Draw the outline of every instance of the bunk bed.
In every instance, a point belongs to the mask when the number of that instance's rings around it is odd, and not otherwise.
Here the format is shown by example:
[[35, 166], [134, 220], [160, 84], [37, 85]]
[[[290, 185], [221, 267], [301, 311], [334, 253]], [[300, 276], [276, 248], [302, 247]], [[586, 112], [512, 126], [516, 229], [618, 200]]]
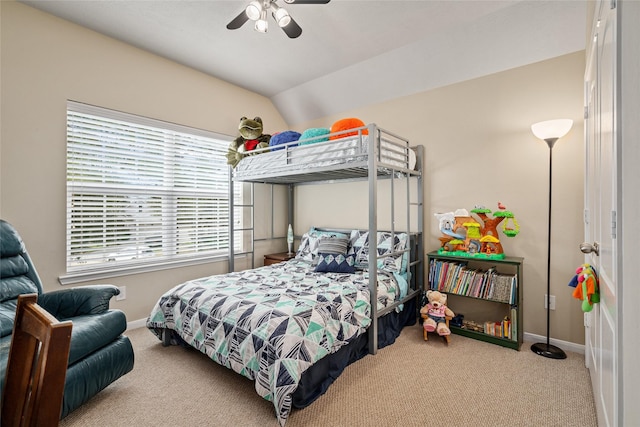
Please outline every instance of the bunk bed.
[[[288, 223], [293, 225], [294, 185], [361, 180], [368, 182], [368, 228], [354, 229], [313, 228], [301, 236], [296, 258], [282, 263], [236, 272], [234, 262], [239, 253], [235, 251], [234, 236], [239, 229], [230, 221], [229, 273], [191, 281], [177, 286], [163, 295], [150, 314], [146, 325], [165, 345], [176, 344], [194, 347], [219, 363], [255, 381], [258, 394], [274, 403], [277, 418], [283, 426], [292, 407], [305, 408], [321, 395], [349, 364], [394, 342], [403, 327], [416, 322], [417, 302], [424, 276], [422, 229], [423, 219], [422, 146], [411, 147], [408, 141], [373, 124], [338, 133], [327, 142], [300, 141], [245, 157], [230, 175], [232, 181], [253, 184], [287, 185], [288, 189]], [[354, 274], [334, 272], [318, 273], [315, 260], [318, 241], [324, 238], [345, 238], [349, 240], [349, 253], [360, 267]], [[378, 227], [378, 181], [382, 179], [389, 179], [391, 226], [383, 230]], [[405, 199], [402, 203], [406, 216], [406, 229], [394, 230], [396, 206], [395, 183], [400, 178], [406, 185]], [[292, 334], [291, 329], [300, 330], [295, 342], [284, 344], [280, 336]], [[236, 208], [230, 184], [230, 211]], [[315, 331], [319, 317], [324, 325], [322, 331]], [[303, 312], [303, 318], [288, 316], [294, 311]], [[271, 323], [268, 338], [264, 333], [265, 324]], [[253, 253], [253, 241], [249, 248], [239, 254]], [[273, 314], [287, 320], [273, 320]], [[256, 348], [275, 347], [263, 352]], [[275, 342], [264, 344], [278, 334]], [[338, 328], [330, 331], [330, 323]]]

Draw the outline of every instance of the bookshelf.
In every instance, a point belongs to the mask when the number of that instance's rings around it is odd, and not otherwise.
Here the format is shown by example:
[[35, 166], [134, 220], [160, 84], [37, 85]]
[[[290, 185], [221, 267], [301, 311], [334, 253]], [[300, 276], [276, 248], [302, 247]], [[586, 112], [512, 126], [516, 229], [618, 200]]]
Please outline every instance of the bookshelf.
[[522, 303], [522, 291], [523, 257], [506, 257], [502, 259], [479, 259], [444, 255], [435, 251], [427, 254], [428, 276], [428, 287], [447, 294], [449, 307], [456, 314], [464, 314], [464, 327], [450, 326], [452, 333], [519, 350], [523, 340]]

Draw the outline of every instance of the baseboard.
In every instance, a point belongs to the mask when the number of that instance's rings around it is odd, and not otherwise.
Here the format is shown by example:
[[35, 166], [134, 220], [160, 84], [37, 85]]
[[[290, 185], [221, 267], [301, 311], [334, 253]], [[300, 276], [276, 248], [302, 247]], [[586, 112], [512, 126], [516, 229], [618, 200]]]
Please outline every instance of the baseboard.
[[[558, 347], [567, 352], [572, 352], [581, 354], [585, 355], [585, 349], [584, 345], [574, 343], [555, 339], [551, 338], [548, 343]], [[546, 343], [546, 337], [538, 335], [525, 332], [523, 339], [525, 343], [535, 343], [539, 342]], [[525, 349], [525, 345], [523, 343], [522, 349]]]
[[[554, 345], [566, 351], [585, 355], [585, 349], [584, 345], [569, 342], [550, 338], [550, 344]], [[524, 349], [526, 343], [546, 342], [546, 337], [525, 332], [523, 338], [525, 343], [522, 349]], [[131, 330], [144, 327], [146, 326], [146, 317], [141, 319], [135, 320], [127, 323], [127, 330]]]
[[135, 320], [127, 323], [127, 330], [137, 329], [138, 328], [145, 327], [147, 319], [146, 318], [142, 318], [142, 319]]

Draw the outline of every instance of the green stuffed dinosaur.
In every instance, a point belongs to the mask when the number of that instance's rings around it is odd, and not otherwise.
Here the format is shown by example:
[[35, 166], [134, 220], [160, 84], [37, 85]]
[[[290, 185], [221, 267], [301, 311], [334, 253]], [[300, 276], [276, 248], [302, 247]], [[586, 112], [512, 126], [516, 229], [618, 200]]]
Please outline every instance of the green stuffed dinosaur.
[[259, 116], [251, 119], [242, 116], [238, 127], [240, 135], [230, 144], [228, 151], [226, 155], [228, 164], [235, 168], [241, 159], [247, 155], [256, 154], [251, 152], [259, 148], [265, 148], [269, 146], [271, 135], [263, 134], [263, 125], [262, 120]]

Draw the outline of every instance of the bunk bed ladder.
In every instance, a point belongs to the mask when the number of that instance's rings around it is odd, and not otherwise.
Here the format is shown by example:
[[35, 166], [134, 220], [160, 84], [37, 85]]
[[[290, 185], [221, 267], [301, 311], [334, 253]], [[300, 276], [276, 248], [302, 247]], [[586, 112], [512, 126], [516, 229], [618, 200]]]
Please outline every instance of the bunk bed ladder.
[[[228, 264], [229, 272], [235, 271], [235, 257], [238, 255], [251, 255], [251, 268], [255, 268], [255, 210], [254, 183], [250, 183], [250, 199], [248, 203], [236, 204], [235, 200], [233, 174], [233, 169], [229, 165], [229, 177], [228, 181], [229, 195], [229, 213], [228, 217], [229, 225], [229, 235]], [[243, 232], [247, 231], [251, 233], [250, 248], [251, 249], [239, 252], [235, 252], [235, 231]], [[234, 222], [235, 212], [235, 208], [249, 208], [251, 212], [250, 217], [250, 227], [242, 226], [236, 229]], [[245, 199], [244, 194], [241, 198]]]
[[[418, 293], [419, 298], [424, 288], [425, 267], [424, 256], [425, 253], [423, 244], [424, 235], [423, 231], [424, 217], [424, 190], [423, 185], [422, 166], [424, 146], [418, 145], [416, 148], [416, 169], [422, 172], [417, 177], [417, 200], [412, 202], [409, 196], [407, 199], [408, 205], [407, 212], [411, 206], [416, 206], [418, 236], [415, 242], [416, 247], [412, 252], [416, 255], [416, 259], [410, 261], [407, 267], [408, 271], [412, 271], [413, 275], [415, 276], [412, 280]], [[416, 305], [416, 318], [419, 318], [420, 300]], [[407, 219], [409, 222], [409, 213]], [[409, 186], [406, 190], [409, 191]]]
[[[378, 349], [378, 328], [377, 287], [377, 263], [378, 253], [376, 248], [375, 237], [377, 234], [377, 177], [378, 161], [376, 153], [376, 149], [380, 139], [380, 135], [376, 126], [371, 123], [368, 127], [368, 133], [370, 140], [368, 147], [368, 193], [369, 216], [368, 232], [369, 244], [369, 283], [371, 307], [371, 323], [368, 329], [368, 350], [370, 354], [376, 354]], [[361, 130], [358, 135], [362, 138]], [[373, 237], [373, 251], [371, 244]]]
[[[382, 138], [380, 129], [372, 123], [367, 129], [371, 139], [368, 149], [368, 169], [369, 237], [370, 246], [369, 255], [369, 287], [371, 294], [371, 324], [368, 330], [369, 337], [368, 348], [370, 354], [376, 354], [378, 349], [378, 316], [386, 311], [379, 313], [377, 306], [377, 263], [379, 256], [377, 250], [371, 250], [371, 236], [377, 236], [378, 227], [377, 208], [378, 182], [378, 164], [382, 149]], [[406, 178], [406, 231], [409, 247], [404, 250], [415, 254], [415, 259], [408, 258], [407, 271], [412, 272], [406, 297], [402, 302], [419, 297], [424, 278], [423, 243], [424, 198], [422, 172], [416, 175], [404, 171]], [[395, 173], [400, 171], [393, 170], [390, 176], [390, 205], [391, 235], [395, 236]], [[415, 238], [411, 239], [411, 206], [417, 207], [417, 218]], [[414, 175], [417, 179], [416, 190], [417, 194], [415, 203], [411, 199], [411, 179]], [[417, 146], [416, 159], [419, 163], [417, 169], [422, 171], [423, 146]], [[407, 140], [405, 150], [410, 150]], [[416, 318], [418, 313], [416, 309]]]

